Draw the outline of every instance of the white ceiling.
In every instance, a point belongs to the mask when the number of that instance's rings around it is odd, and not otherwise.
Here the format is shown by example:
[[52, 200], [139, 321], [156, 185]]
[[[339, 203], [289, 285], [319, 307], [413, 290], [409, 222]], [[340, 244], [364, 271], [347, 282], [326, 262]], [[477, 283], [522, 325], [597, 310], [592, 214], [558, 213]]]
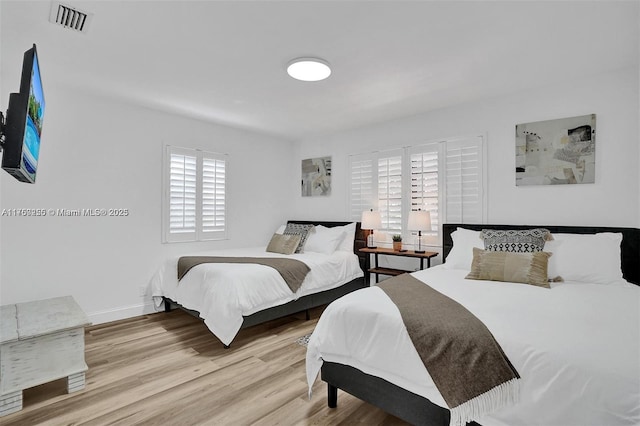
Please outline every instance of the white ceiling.
[[[1, 50], [3, 91], [17, 91], [21, 53], [35, 41], [39, 51], [45, 91], [48, 85], [65, 85], [157, 109], [297, 140], [312, 135], [345, 130], [461, 103], [551, 84], [569, 82], [578, 78], [639, 64], [639, 1], [545, 1], [379, 1], [93, 1], [68, 0], [63, 3], [94, 14], [88, 34], [80, 34], [49, 24], [50, 1], [1, 1]], [[318, 56], [329, 62], [334, 70], [329, 80], [306, 84], [292, 79], [284, 72], [288, 61], [299, 56]]]

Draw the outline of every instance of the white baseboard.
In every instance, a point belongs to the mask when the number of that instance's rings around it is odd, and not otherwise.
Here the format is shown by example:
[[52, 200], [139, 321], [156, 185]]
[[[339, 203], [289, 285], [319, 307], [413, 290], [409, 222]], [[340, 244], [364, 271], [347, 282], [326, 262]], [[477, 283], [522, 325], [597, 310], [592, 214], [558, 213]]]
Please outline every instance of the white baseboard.
[[87, 316], [93, 325], [130, 318], [157, 312], [163, 308], [156, 308], [152, 301], [149, 302], [133, 305], [115, 308], [103, 311], [88, 313]]

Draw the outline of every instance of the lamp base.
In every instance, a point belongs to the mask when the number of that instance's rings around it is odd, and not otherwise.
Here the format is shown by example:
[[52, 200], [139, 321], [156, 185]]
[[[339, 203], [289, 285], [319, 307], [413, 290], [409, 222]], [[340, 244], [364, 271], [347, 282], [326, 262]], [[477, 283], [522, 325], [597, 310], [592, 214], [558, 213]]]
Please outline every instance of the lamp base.
[[374, 249], [378, 248], [377, 247], [375, 244], [374, 236], [373, 235], [373, 231], [371, 231], [367, 237], [367, 248]]

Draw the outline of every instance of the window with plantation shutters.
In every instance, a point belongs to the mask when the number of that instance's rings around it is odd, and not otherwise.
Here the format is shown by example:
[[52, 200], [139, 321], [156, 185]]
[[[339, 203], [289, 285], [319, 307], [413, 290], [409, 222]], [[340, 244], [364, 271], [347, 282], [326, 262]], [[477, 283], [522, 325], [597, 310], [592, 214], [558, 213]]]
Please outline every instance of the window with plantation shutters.
[[383, 229], [377, 230], [391, 234], [402, 233], [408, 246], [418, 233], [407, 229], [407, 221], [410, 211], [422, 210], [429, 211], [432, 225], [431, 231], [423, 231], [423, 242], [429, 245], [439, 245], [442, 223], [483, 223], [486, 209], [483, 190], [485, 179], [483, 138], [479, 136], [444, 140], [422, 145], [408, 147], [391, 151], [360, 154], [350, 156], [350, 211], [352, 220], [360, 220], [363, 211], [373, 209], [380, 212]]
[[402, 198], [403, 177], [402, 172], [403, 150], [397, 150], [351, 155], [349, 158], [350, 176], [349, 209], [352, 221], [361, 221], [362, 212], [372, 209], [380, 212], [383, 228], [375, 231], [387, 231], [391, 233], [400, 233], [402, 228]]
[[206, 152], [199, 150], [167, 146], [165, 156], [166, 177], [163, 216], [163, 241], [168, 242], [211, 240], [226, 238], [226, 155]]

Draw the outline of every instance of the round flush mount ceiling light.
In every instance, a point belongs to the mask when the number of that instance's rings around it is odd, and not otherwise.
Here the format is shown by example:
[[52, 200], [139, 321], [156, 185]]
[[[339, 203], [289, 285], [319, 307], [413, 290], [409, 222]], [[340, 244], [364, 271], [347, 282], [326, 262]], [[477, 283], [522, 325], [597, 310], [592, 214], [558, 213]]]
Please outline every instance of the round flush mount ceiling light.
[[297, 58], [290, 62], [287, 68], [287, 73], [293, 78], [298, 80], [311, 82], [324, 80], [330, 76], [331, 72], [329, 65], [326, 61], [316, 58]]

